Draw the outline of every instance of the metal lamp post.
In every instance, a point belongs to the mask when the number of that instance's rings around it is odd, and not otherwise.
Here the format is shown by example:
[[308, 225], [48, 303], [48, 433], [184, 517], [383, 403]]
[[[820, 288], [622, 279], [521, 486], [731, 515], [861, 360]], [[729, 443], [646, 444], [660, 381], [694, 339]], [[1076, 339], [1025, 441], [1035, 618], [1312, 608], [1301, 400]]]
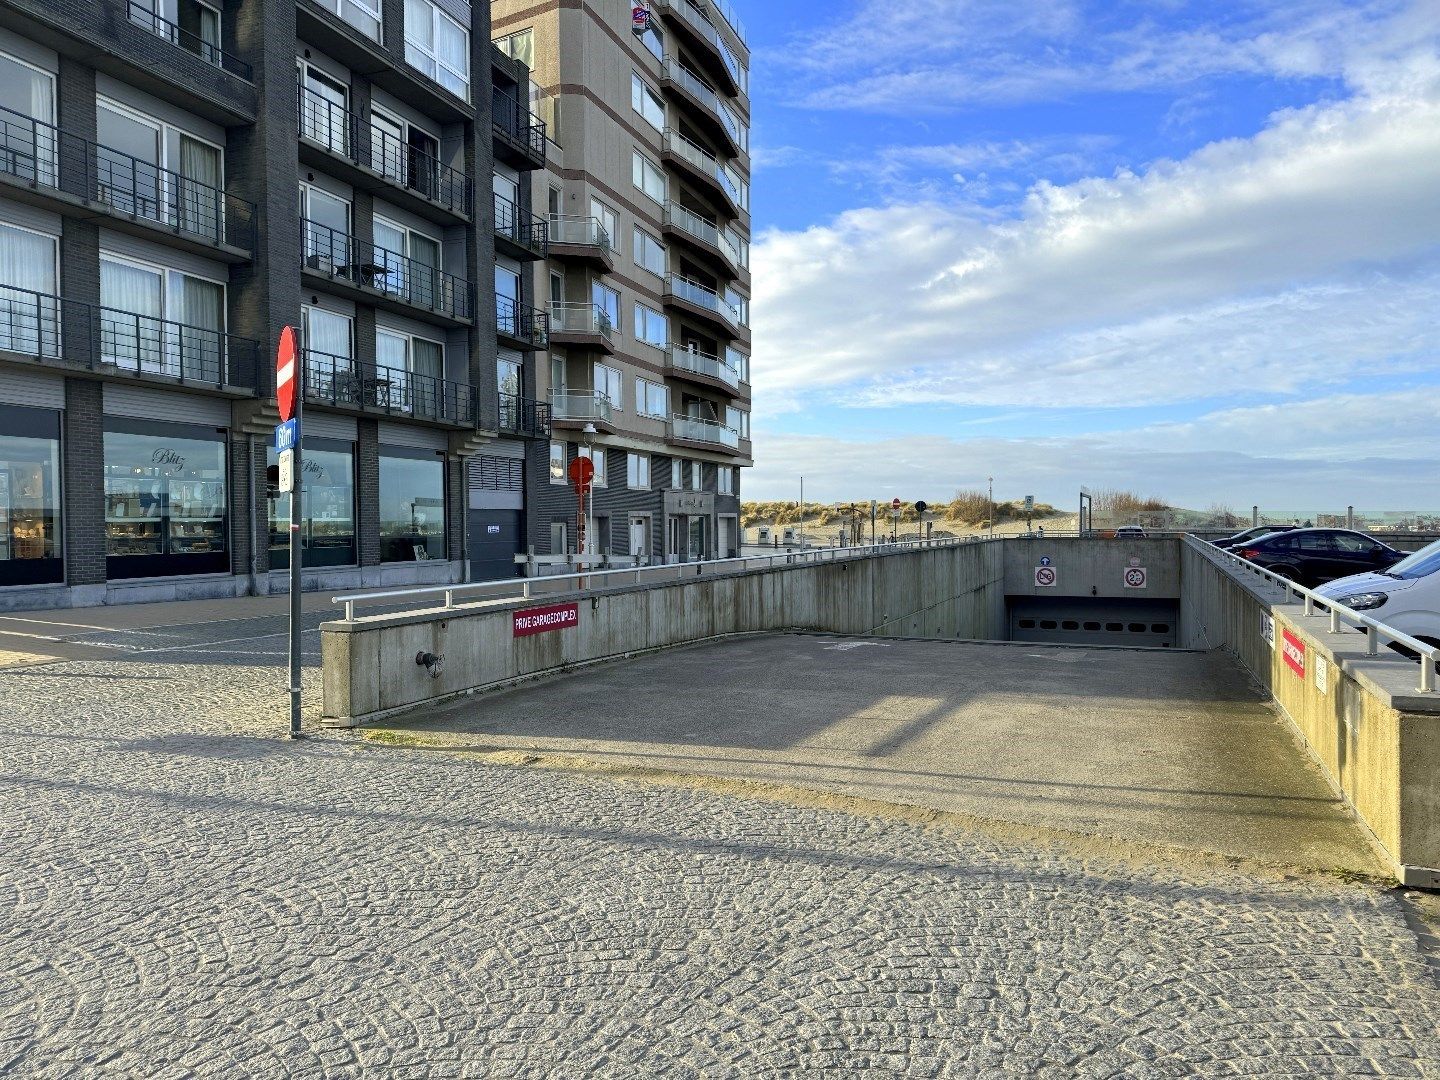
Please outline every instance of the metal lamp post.
[[989, 512], [989, 535], [993, 539], [994, 531], [994, 519], [995, 507], [993, 495], [993, 476], [987, 478], [988, 490]]

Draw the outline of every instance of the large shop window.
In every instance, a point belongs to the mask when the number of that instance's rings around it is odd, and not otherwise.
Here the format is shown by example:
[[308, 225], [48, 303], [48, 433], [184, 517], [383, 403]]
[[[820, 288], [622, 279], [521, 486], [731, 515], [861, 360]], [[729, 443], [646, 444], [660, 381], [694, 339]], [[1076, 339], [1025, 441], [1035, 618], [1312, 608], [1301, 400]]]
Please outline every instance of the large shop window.
[[[303, 567], [353, 566], [358, 563], [355, 523], [354, 444], [348, 441], [305, 438], [301, 461], [301, 542]], [[290, 494], [271, 490], [269, 494], [269, 565], [272, 570], [286, 570], [290, 566], [289, 550]], [[278, 467], [278, 457], [272, 442], [268, 449], [267, 464]]]
[[106, 418], [104, 436], [104, 474], [108, 578], [123, 579], [230, 571], [225, 431], [198, 426]]
[[61, 546], [59, 485], [60, 469], [60, 414], [56, 411], [0, 404], [0, 586], [61, 583], [64, 579]]
[[446, 558], [445, 515], [445, 462], [432, 451], [381, 446], [379, 461], [381, 562], [412, 562]]

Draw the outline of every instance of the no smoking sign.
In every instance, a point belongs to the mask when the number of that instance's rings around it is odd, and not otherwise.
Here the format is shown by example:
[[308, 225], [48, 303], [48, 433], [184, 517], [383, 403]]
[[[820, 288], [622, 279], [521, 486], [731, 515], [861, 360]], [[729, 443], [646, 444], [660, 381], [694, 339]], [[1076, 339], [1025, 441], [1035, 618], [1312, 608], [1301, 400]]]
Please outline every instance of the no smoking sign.
[[1049, 566], [1041, 566], [1035, 568], [1034, 577], [1034, 583], [1036, 587], [1052, 587], [1056, 585], [1057, 581], [1057, 577], [1055, 569]]
[[1142, 567], [1130, 567], [1124, 571], [1124, 586], [1127, 588], [1143, 588], [1147, 587], [1147, 576], [1146, 569]]

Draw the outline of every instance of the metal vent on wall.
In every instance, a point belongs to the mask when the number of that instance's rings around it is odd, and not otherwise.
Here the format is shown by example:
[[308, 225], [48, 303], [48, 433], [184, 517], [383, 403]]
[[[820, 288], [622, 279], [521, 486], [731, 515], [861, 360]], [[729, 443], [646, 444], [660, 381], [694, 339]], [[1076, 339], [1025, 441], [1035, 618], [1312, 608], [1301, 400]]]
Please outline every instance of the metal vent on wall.
[[471, 491], [495, 491], [518, 492], [523, 490], [523, 471], [524, 461], [520, 459], [478, 455], [470, 460], [468, 467], [468, 486]]

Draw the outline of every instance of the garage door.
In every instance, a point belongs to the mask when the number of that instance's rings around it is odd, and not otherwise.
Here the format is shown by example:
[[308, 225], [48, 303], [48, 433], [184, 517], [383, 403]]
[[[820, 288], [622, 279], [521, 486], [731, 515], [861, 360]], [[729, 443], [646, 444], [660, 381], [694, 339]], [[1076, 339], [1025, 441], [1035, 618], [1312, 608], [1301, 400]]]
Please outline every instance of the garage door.
[[1009, 597], [1007, 601], [1010, 640], [1024, 642], [1142, 647], [1176, 647], [1178, 638], [1178, 601], [1076, 597]]
[[471, 565], [471, 579], [475, 581], [491, 580], [517, 576], [518, 570], [513, 557], [520, 552], [520, 511], [512, 509], [472, 509], [469, 513], [469, 549]]

